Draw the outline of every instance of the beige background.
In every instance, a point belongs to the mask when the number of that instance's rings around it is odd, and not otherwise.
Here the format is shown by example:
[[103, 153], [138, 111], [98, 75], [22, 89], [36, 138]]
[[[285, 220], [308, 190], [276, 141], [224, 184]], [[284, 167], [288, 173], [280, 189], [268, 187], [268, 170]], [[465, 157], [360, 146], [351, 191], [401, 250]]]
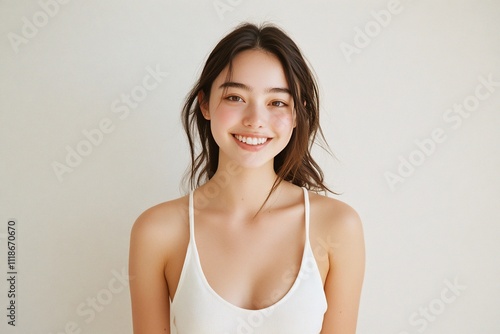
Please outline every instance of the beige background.
[[[0, 267], [3, 278], [6, 271], [6, 226], [9, 218], [18, 219], [18, 270], [17, 327], [6, 326], [6, 307], [2, 306], [0, 333], [132, 333], [128, 286], [117, 278], [127, 268], [129, 231], [135, 219], [147, 207], [180, 196], [179, 181], [188, 161], [186, 141], [180, 125], [180, 104], [197, 77], [204, 60], [217, 41], [241, 21], [261, 22], [265, 20], [281, 25], [297, 41], [318, 75], [322, 96], [322, 126], [338, 161], [317, 151], [329, 184], [344, 195], [337, 197], [355, 207], [364, 221], [367, 250], [367, 269], [359, 317], [359, 333], [409, 334], [420, 333], [497, 333], [500, 329], [498, 314], [500, 295], [500, 214], [499, 210], [500, 168], [500, 86], [479, 89], [482, 100], [473, 98], [481, 77], [500, 83], [500, 2], [491, 0], [443, 1], [344, 1], [265, 1], [261, 0], [133, 1], [15, 1], [0, 3], [0, 187]], [[384, 175], [398, 172], [400, 157], [418, 163], [411, 175], [391, 188]], [[79, 149], [87, 155], [58, 177], [53, 165], [65, 166], [68, 150]], [[434, 131], [442, 131], [433, 151], [425, 157], [414, 141], [428, 141]], [[340, 48], [362, 46], [358, 31], [369, 28], [368, 45], [347, 57]], [[446, 110], [468, 102], [471, 116], [464, 118]], [[373, 16], [389, 7], [393, 12], [382, 27]], [[0, 305], [7, 305], [7, 281], [1, 280]], [[140, 100], [133, 109], [122, 102], [122, 93]], [[94, 133], [95, 144], [89, 145], [83, 131]], [[156, 81], [146, 77], [154, 70], [161, 72]], [[452, 291], [446, 286], [455, 282], [461, 287]], [[93, 129], [105, 130], [101, 140]]]

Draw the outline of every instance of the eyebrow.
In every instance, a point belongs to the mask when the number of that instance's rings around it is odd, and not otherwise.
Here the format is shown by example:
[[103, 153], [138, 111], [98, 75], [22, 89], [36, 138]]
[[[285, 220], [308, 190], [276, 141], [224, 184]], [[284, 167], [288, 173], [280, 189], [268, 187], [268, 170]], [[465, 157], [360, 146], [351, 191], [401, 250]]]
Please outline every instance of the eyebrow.
[[[228, 81], [229, 82], [225, 82], [219, 86], [219, 89], [224, 89], [232, 87], [233, 88], [239, 88], [248, 91], [252, 91], [253, 89], [245, 84], [236, 82]], [[285, 93], [291, 95], [292, 95], [289, 89], [288, 88], [280, 87], [273, 87], [265, 90], [266, 93]]]

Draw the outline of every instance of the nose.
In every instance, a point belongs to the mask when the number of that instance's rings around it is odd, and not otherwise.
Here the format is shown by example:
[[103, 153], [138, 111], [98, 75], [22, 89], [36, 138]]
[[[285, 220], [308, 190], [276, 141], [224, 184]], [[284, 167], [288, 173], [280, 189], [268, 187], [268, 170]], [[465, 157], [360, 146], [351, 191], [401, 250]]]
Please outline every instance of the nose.
[[262, 128], [265, 124], [266, 119], [265, 107], [260, 105], [256, 103], [250, 103], [246, 109], [244, 114], [243, 121], [243, 125], [247, 127], [254, 128]]

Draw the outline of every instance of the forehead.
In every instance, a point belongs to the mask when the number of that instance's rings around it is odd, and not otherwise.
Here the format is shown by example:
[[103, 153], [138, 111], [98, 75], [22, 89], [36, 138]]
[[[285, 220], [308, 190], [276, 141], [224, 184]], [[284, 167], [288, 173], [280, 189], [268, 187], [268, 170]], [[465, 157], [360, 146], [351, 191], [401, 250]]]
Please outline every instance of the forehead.
[[232, 62], [232, 67], [230, 75], [228, 77], [229, 65], [222, 71], [214, 82], [216, 87], [227, 81], [238, 82], [259, 90], [272, 88], [276, 87], [289, 88], [282, 65], [278, 58], [274, 54], [261, 50], [246, 50], [236, 55]]

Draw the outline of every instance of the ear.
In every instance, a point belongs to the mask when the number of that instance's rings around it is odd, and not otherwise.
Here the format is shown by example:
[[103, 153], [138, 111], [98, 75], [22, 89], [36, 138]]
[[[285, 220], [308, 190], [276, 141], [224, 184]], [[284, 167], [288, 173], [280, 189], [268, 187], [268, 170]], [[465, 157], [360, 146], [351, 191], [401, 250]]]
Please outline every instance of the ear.
[[203, 115], [206, 120], [210, 120], [210, 115], [208, 105], [208, 101], [205, 100], [205, 96], [203, 92], [199, 90], [197, 98]]

